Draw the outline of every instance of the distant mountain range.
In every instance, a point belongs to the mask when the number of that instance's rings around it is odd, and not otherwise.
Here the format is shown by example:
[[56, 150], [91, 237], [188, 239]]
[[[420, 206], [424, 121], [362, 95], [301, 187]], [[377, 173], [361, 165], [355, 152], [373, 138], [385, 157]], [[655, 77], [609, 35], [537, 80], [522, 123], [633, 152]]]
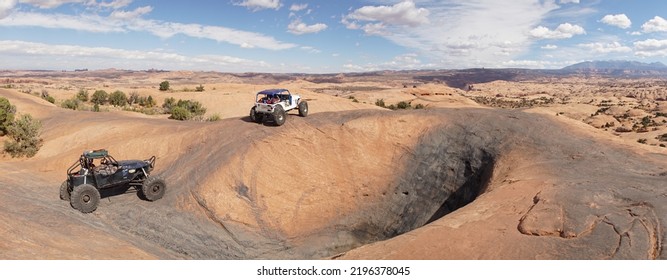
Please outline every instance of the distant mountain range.
[[646, 71], [650, 72], [654, 71], [659, 72], [667, 71], [667, 65], [660, 62], [649, 63], [645, 63], [634, 61], [587, 61], [568, 66], [563, 68], [564, 71], [583, 72], [598, 72], [607, 73], [620, 71], [629, 73]]

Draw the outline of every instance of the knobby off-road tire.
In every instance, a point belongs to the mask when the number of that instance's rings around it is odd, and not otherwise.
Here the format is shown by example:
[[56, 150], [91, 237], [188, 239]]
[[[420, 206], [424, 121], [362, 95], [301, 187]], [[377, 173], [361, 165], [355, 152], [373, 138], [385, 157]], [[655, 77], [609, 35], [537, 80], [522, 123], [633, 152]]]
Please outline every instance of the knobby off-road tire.
[[98, 190], [93, 186], [88, 184], [84, 184], [74, 188], [71, 193], [70, 203], [73, 208], [78, 210], [84, 213], [90, 213], [96, 210], [100, 200], [100, 194]]
[[263, 115], [259, 113], [256, 112], [256, 107], [252, 107], [250, 111], [250, 117], [252, 121], [258, 123], [262, 123], [263, 117]]
[[298, 104], [298, 108], [299, 116], [304, 117], [306, 117], [308, 114], [308, 105], [306, 101], [302, 101]]
[[286, 119], [286, 113], [282, 107], [283, 106], [276, 106], [273, 114], [274, 120], [277, 126], [281, 126], [285, 123]]
[[63, 200], [69, 201], [70, 199], [70, 193], [68, 189], [68, 181], [66, 180], [61, 184], [60, 189], [60, 199]]
[[166, 190], [166, 185], [163, 179], [156, 177], [150, 177], [144, 181], [141, 190], [143, 198], [149, 201], [154, 201], [162, 198]]

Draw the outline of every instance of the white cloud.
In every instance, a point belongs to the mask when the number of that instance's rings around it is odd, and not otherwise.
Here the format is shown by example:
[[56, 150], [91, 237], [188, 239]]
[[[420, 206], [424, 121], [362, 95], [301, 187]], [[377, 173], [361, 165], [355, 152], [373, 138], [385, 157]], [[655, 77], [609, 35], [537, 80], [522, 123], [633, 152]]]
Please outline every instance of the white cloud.
[[238, 6], [243, 6], [254, 11], [256, 11], [264, 9], [273, 9], [278, 10], [282, 5], [279, 0], [243, 0], [242, 2], [236, 3], [234, 4]]
[[390, 70], [418, 69], [424, 69], [435, 68], [436, 65], [429, 63], [423, 63], [419, 58], [418, 54], [412, 53], [406, 53], [395, 57], [390, 61], [379, 63], [356, 64], [350, 63], [343, 65], [343, 69], [347, 71], [354, 72], [365, 72], [369, 71]]
[[510, 61], [505, 61], [501, 63], [500, 67], [517, 68], [540, 69], [548, 69], [561, 68], [578, 62], [576, 61], [558, 61], [532, 60], [508, 60]]
[[572, 3], [576, 3], [576, 4], [580, 3], [580, 0], [560, 0], [559, 2], [562, 4]]
[[288, 32], [292, 33], [293, 34], [300, 35], [312, 33], [317, 33], [327, 29], [327, 25], [322, 23], [318, 23], [310, 25], [308, 25], [304, 23], [299, 20], [293, 20], [288, 26]]
[[614, 42], [610, 43], [597, 43], [579, 44], [580, 47], [588, 49], [595, 53], [604, 53], [602, 54], [611, 53], [621, 53], [632, 52], [632, 48], [625, 46], [618, 42]]
[[530, 31], [530, 35], [535, 38], [542, 39], [564, 39], [573, 37], [575, 35], [579, 35], [586, 34], [585, 30], [581, 26], [577, 25], [573, 25], [569, 23], [565, 23], [558, 26], [555, 30], [551, 30], [546, 27], [542, 26], [538, 26], [538, 27]]
[[642, 25], [642, 31], [646, 33], [659, 32], [667, 32], [667, 20], [659, 16], [655, 16], [655, 17]]
[[211, 26], [196, 24], [187, 24], [141, 19], [141, 15], [150, 12], [151, 7], [142, 7], [130, 12], [117, 11], [108, 17], [87, 14], [79, 15], [49, 14], [16, 12], [5, 18], [0, 20], [0, 26], [26, 26], [48, 28], [59, 28], [90, 32], [126, 32], [130, 30], [149, 33], [162, 38], [169, 38], [175, 35], [180, 34], [195, 38], [207, 39], [237, 45], [243, 48], [259, 48], [271, 50], [281, 50], [293, 48], [298, 45], [279, 41], [272, 37], [258, 33], [244, 31], [218, 26]]
[[28, 4], [44, 9], [50, 9], [61, 6], [61, 5], [71, 3], [80, 3], [91, 2], [88, 0], [21, 0], [18, 2]]
[[123, 32], [124, 28], [116, 24], [115, 21], [106, 19], [96, 15], [82, 15], [76, 16], [60, 14], [49, 14], [33, 13], [15, 12], [9, 16], [0, 20], [0, 26], [27, 26], [47, 28], [58, 29], [58, 28], [75, 30], [79, 31], [96, 32]]
[[0, 19], [2, 19], [10, 15], [15, 7], [17, 3], [17, 0], [4, 0], [0, 1]]
[[110, 17], [116, 19], [128, 20], [138, 18], [146, 14], [150, 13], [153, 9], [151, 6], [143, 6], [145, 7], [140, 7], [132, 11], [128, 11], [116, 10], [111, 13]]
[[354, 11], [343, 18], [344, 23], [347, 25], [352, 24], [356, 21], [362, 21], [379, 22], [390, 25], [405, 25], [413, 27], [429, 23], [428, 17], [430, 13], [428, 9], [424, 8], [417, 8], [414, 2], [410, 1], [404, 1], [391, 6], [365, 6]]
[[296, 4], [296, 3], [291, 5], [289, 10], [295, 12], [297, 12], [306, 9], [308, 6], [308, 4]]
[[315, 54], [321, 53], [321, 50], [317, 49], [313, 47], [307, 46], [303, 46], [299, 48], [310, 53]]
[[39, 61], [45, 69], [55, 69], [89, 67], [93, 64], [97, 69], [104, 68], [142, 69], [152, 68], [173, 69], [190, 69], [201, 70], [205, 69], [220, 70], [222, 66], [229, 71], [243, 71], [270, 66], [265, 62], [227, 56], [211, 55], [187, 56], [179, 54], [160, 51], [144, 51], [98, 47], [88, 47], [76, 45], [57, 45], [20, 41], [0, 41], [0, 58], [6, 61], [15, 62], [8, 65], [23, 65], [21, 61], [32, 60]]
[[615, 15], [605, 15], [601, 20], [601, 22], [609, 25], [618, 27], [624, 29], [631, 27], [631, 20], [624, 14], [619, 14]]
[[552, 50], [558, 49], [558, 46], [549, 44], [547, 45], [545, 45], [541, 47], [541, 49]]
[[667, 56], [667, 40], [647, 39], [649, 40], [634, 42], [635, 51], [635, 55], [643, 57]]

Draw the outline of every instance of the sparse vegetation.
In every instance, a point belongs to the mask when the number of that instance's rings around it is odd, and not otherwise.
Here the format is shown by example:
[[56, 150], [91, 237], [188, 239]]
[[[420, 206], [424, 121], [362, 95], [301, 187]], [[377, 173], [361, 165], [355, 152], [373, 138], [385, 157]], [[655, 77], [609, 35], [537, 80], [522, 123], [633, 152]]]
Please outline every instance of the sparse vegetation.
[[386, 104], [385, 106], [385, 103], [383, 99], [377, 99], [375, 103], [375, 105], [380, 107], [385, 108]]
[[222, 119], [220, 115], [217, 113], [216, 113], [212, 115], [207, 118], [208, 123], [209, 122], [213, 122], [218, 121]]
[[55, 104], [55, 98], [51, 96], [50, 96], [49, 92], [45, 89], [44, 88], [41, 92], [41, 98], [53, 104]]
[[42, 139], [39, 137], [41, 128], [41, 122], [32, 118], [28, 113], [20, 116], [7, 128], [10, 139], [5, 141], [4, 150], [13, 157], [20, 157], [24, 156], [31, 157], [37, 153], [42, 144]]
[[120, 107], [125, 105], [129, 103], [128, 102], [127, 97], [123, 91], [117, 90], [110, 94], [109, 98], [109, 102], [111, 105]]
[[62, 102], [61, 107], [64, 108], [74, 110], [78, 110], [80, 105], [80, 103], [79, 99], [75, 97], [76, 98], [69, 99]]
[[168, 91], [170, 88], [170, 83], [168, 81], [164, 81], [159, 84], [159, 90], [162, 91]]
[[80, 89], [76, 96], [76, 99], [80, 100], [78, 101], [87, 102], [89, 100], [89, 96], [88, 91], [84, 89]]
[[103, 105], [107, 102], [108, 98], [108, 94], [106, 91], [102, 90], [98, 90], [94, 92], [91, 98], [91, 102], [98, 105]]
[[205, 90], [203, 85], [200, 84], [200, 85], [195, 88], [195, 91], [199, 92], [203, 92]]
[[4, 135], [8, 133], [7, 129], [14, 120], [14, 115], [16, 112], [16, 107], [10, 104], [9, 100], [3, 97], [0, 97], [0, 136]]

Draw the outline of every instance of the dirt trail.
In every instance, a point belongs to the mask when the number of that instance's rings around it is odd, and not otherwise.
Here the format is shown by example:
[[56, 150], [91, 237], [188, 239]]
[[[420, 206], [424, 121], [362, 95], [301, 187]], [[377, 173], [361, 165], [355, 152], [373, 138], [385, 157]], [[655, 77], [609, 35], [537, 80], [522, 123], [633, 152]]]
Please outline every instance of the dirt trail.
[[[44, 146], [34, 159], [0, 159], [0, 237], [0, 259], [131, 259], [158, 258], [162, 259], [335, 258], [542, 259], [666, 258], [662, 248], [665, 232], [667, 155], [641, 150], [630, 150], [613, 141], [591, 136], [585, 128], [564, 124], [548, 116], [515, 111], [482, 109], [437, 109], [396, 112], [380, 110], [359, 110], [315, 113], [304, 119], [291, 114], [283, 127], [262, 126], [238, 117], [211, 123], [180, 122], [146, 117], [135, 113], [98, 113], [71, 111], [58, 108], [33, 97], [2, 91], [19, 109], [37, 116], [44, 123]], [[58, 188], [67, 168], [85, 148], [108, 148], [117, 159], [158, 157], [156, 174], [162, 174], [169, 185], [164, 199], [152, 203], [140, 200], [134, 192], [104, 199], [95, 213], [83, 215], [58, 198]]]

